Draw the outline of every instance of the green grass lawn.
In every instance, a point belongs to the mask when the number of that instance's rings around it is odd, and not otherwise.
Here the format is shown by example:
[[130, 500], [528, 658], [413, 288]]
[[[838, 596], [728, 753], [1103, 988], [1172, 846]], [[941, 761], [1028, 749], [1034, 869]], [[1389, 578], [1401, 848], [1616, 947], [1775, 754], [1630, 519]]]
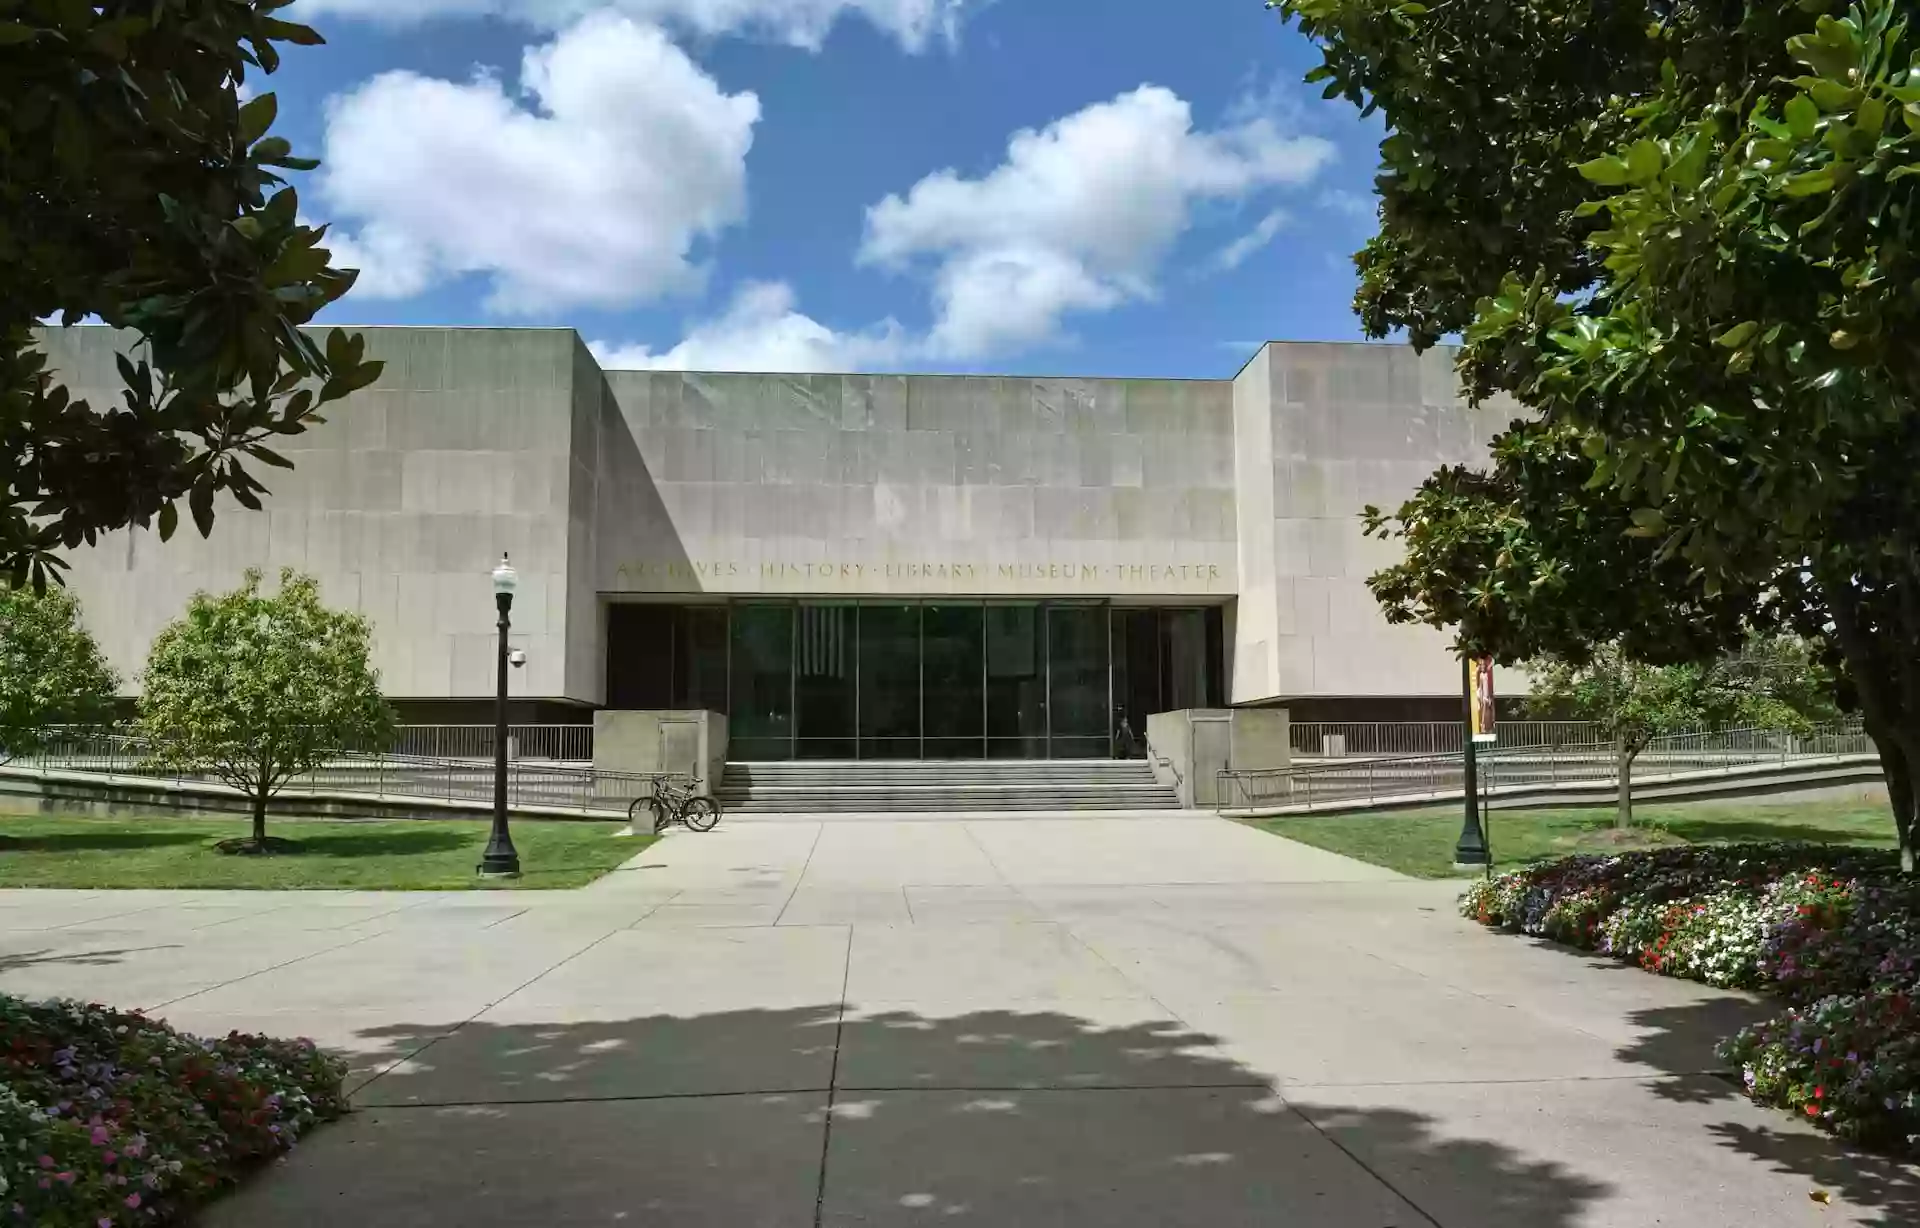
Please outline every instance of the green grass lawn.
[[571, 888], [591, 882], [654, 842], [652, 837], [614, 838], [622, 824], [609, 822], [516, 821], [512, 833], [524, 870], [519, 880], [482, 881], [473, 873], [490, 833], [486, 821], [367, 821], [269, 820], [268, 835], [298, 841], [300, 853], [265, 857], [225, 855], [212, 848], [216, 841], [248, 835], [248, 820], [194, 819], [177, 816], [104, 819], [0, 815], [0, 887], [443, 890], [503, 887], [526, 889]]
[[[1489, 840], [1497, 869], [1570, 854], [1700, 843], [1726, 843], [1761, 840], [1802, 840], [1856, 847], [1894, 847], [1893, 818], [1884, 803], [1835, 801], [1773, 805], [1745, 803], [1640, 806], [1635, 809], [1636, 828], [1626, 833], [1614, 833], [1612, 809], [1494, 811], [1489, 822]], [[1462, 827], [1462, 810], [1458, 806], [1391, 813], [1281, 817], [1253, 821], [1255, 826], [1301, 842], [1420, 877], [1441, 878], [1472, 873], [1453, 869], [1453, 849]]]

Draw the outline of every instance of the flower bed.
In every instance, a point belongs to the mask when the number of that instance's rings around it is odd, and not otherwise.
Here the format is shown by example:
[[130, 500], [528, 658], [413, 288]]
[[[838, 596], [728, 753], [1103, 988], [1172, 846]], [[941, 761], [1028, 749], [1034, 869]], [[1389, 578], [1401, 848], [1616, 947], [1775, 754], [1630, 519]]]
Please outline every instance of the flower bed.
[[345, 1066], [307, 1042], [235, 1034], [214, 1041], [188, 1036], [144, 1016], [70, 1001], [29, 1002], [0, 994], [0, 1224], [29, 1224], [45, 1228], [112, 1228], [170, 1223], [236, 1179], [244, 1168], [286, 1151], [313, 1125], [342, 1113]]
[[1784, 1012], [1723, 1042], [1720, 1056], [1738, 1067], [1752, 1099], [1797, 1113], [1844, 1138], [1920, 1156], [1920, 883], [1901, 875], [1890, 854], [1793, 844], [1755, 844], [1720, 847], [1691, 846], [1608, 856], [1580, 856], [1544, 863], [1473, 885], [1462, 898], [1462, 914], [1489, 926], [1535, 935], [1619, 958], [1660, 974], [1767, 993], [1787, 1002]]

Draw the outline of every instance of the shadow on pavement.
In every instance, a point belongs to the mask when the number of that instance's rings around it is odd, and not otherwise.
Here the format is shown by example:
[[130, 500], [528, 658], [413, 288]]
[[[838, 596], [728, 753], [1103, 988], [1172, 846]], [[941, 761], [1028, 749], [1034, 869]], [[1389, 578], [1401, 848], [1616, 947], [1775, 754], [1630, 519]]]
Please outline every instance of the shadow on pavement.
[[1055, 1011], [863, 1011], [826, 1005], [616, 1019], [477, 1022], [415, 1050], [426, 1025], [395, 1023], [361, 1031], [357, 1043], [402, 1060], [360, 1090], [352, 1116], [317, 1133], [296, 1155], [202, 1216], [208, 1228], [248, 1225], [564, 1226], [619, 1223], [687, 1225], [1052, 1225], [1337, 1228], [1416, 1228], [1442, 1222], [1405, 1199], [1444, 1184], [1448, 1226], [1479, 1228], [1573, 1228], [1611, 1188], [1606, 1182], [1494, 1142], [1460, 1137], [1417, 1111], [1286, 1101], [1256, 1072], [1222, 1055], [1211, 1037], [1127, 1005], [1089, 1004], [1092, 1019]]
[[52, 964], [64, 964], [80, 966], [108, 966], [123, 962], [125, 956], [151, 951], [180, 949], [180, 944], [164, 944], [150, 947], [91, 951], [57, 952], [46, 949], [28, 952], [0, 953], [0, 974], [29, 967]]
[[[1897, 1228], [1920, 1224], [1920, 1168], [1854, 1148], [1798, 1124], [1782, 1113], [1780, 1128], [1730, 1121], [1709, 1124], [1708, 1131], [1719, 1145], [1805, 1180], [1810, 1192], [1818, 1188], [1881, 1217], [1867, 1222]], [[1618, 1056], [1678, 1075], [1693, 1075], [1721, 1064], [1702, 1065], [1701, 1054], [1711, 1055], [1715, 1045], [1748, 1024], [1767, 1018], [1785, 1008], [1778, 1002], [1725, 998], [1684, 1006], [1649, 1009], [1632, 1013], [1628, 1020], [1647, 1032], [1642, 1038], [1617, 1050]], [[1655, 1094], [1674, 1101], [1704, 1104], [1747, 1100], [1734, 1075], [1731, 1071], [1724, 1076], [1679, 1078], [1652, 1085]]]

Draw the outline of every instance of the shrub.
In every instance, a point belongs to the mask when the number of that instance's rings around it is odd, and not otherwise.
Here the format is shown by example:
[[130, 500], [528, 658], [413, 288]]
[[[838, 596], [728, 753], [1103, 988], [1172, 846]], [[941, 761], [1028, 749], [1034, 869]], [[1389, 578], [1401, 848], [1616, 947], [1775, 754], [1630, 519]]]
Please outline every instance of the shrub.
[[1660, 974], [1771, 993], [1791, 1004], [1785, 1013], [1725, 1041], [1720, 1054], [1740, 1068], [1745, 1088], [1754, 1099], [1799, 1113], [1822, 1127], [1859, 1142], [1920, 1152], [1920, 885], [1900, 873], [1891, 854], [1791, 844], [1760, 844], [1728, 847], [1685, 847], [1607, 856], [1582, 856], [1544, 863], [1473, 884], [1462, 897], [1462, 914], [1489, 926], [1522, 932], [1614, 956]]
[[141, 1015], [70, 1001], [29, 1002], [0, 994], [0, 1222], [60, 1228], [95, 1228], [167, 1223], [232, 1182], [244, 1167], [286, 1151], [315, 1124], [342, 1113], [345, 1066], [307, 1041], [285, 1041], [236, 1033], [215, 1041], [186, 1035]]
[[1920, 1022], [1916, 1022], [1913, 997], [1905, 991], [1829, 996], [1744, 1030], [1720, 1046], [1721, 1057], [1741, 1068], [1747, 1092], [1756, 1100], [1798, 1112], [1840, 1135], [1865, 1144], [1899, 1150], [1919, 1150], [1920, 1138]]

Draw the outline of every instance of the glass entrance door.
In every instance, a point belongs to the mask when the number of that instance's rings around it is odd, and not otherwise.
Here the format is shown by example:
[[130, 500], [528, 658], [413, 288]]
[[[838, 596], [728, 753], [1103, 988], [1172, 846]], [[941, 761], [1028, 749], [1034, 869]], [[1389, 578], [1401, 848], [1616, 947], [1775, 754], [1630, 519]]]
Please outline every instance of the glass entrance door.
[[795, 609], [785, 605], [741, 605], [732, 610], [729, 755], [742, 760], [783, 760], [793, 757], [794, 647]]
[[1048, 697], [1046, 660], [1047, 642], [1041, 607], [1034, 605], [991, 605], [984, 608], [985, 706], [986, 756], [995, 759], [1043, 759], [1047, 757]]
[[1156, 609], [1114, 608], [1111, 616], [1113, 685], [1117, 711], [1114, 754], [1122, 758], [1143, 758], [1146, 754], [1147, 717], [1164, 709], [1160, 708], [1160, 621]]
[[924, 731], [923, 757], [933, 759], [980, 759], [986, 755], [985, 608], [979, 605], [925, 606], [922, 611], [922, 704]]
[[858, 608], [851, 605], [803, 604], [797, 608], [794, 686], [797, 736], [794, 751], [797, 758], [848, 759], [856, 757], [857, 676], [856, 639]]
[[922, 672], [921, 606], [898, 606], [861, 606], [859, 612], [859, 738], [859, 759], [916, 759], [921, 757]]
[[1108, 607], [1103, 605], [1053, 606], [1046, 608], [1048, 635], [1048, 708], [1050, 720], [1048, 758], [1106, 758], [1112, 754], [1112, 699], [1110, 689]]

